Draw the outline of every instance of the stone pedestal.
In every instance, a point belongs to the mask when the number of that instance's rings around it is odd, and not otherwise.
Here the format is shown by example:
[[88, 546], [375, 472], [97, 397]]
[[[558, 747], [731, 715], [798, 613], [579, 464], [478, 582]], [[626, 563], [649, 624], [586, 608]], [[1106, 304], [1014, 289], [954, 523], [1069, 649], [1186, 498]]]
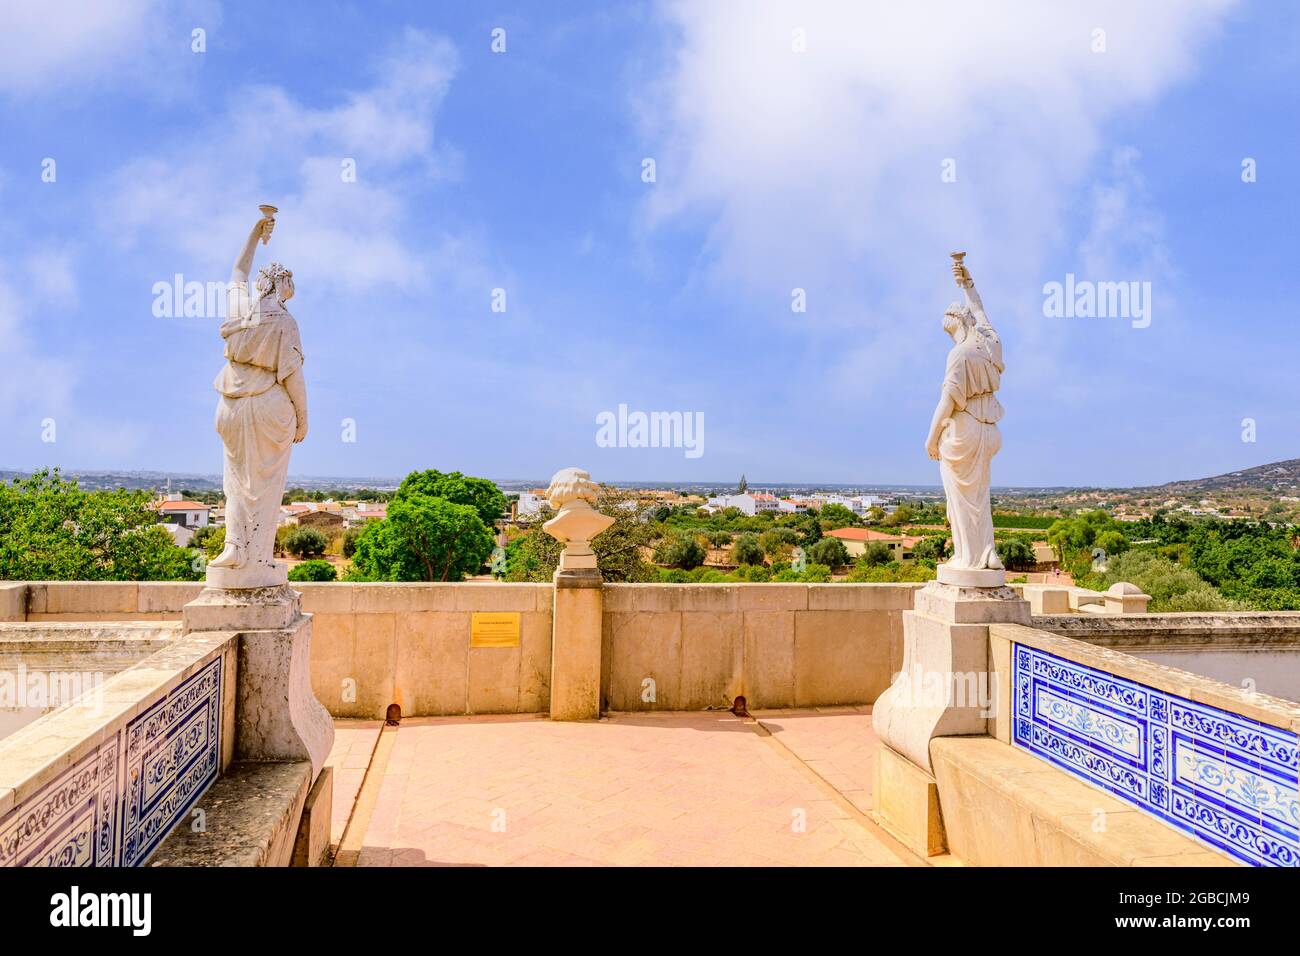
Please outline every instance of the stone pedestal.
[[936, 570], [936, 578], [939, 583], [968, 588], [1002, 588], [1005, 584], [1005, 569], [972, 569], [954, 568], [947, 564], [939, 564]]
[[917, 592], [913, 610], [904, 612], [904, 666], [889, 689], [877, 700], [873, 709], [873, 726], [880, 740], [927, 772], [932, 772], [928, 743], [933, 736], [986, 735], [995, 699], [992, 671], [989, 665], [988, 624], [996, 622], [1030, 624], [1029, 604], [1008, 587], [992, 588], [960, 587], [933, 581]]
[[300, 594], [287, 586], [232, 590], [207, 588], [183, 610], [183, 631], [226, 631], [240, 634], [237, 654], [235, 755], [237, 760], [310, 760], [313, 781], [319, 776], [335, 736], [331, 718], [312, 692], [310, 680], [311, 617], [300, 611]]
[[554, 576], [554, 595], [550, 711], [550, 719], [561, 720], [597, 719], [600, 715], [601, 665], [602, 640], [603, 580], [598, 569], [558, 569]]
[[963, 587], [932, 581], [916, 593], [913, 610], [904, 612], [904, 657], [902, 670], [873, 706], [873, 727], [881, 743], [873, 801], [882, 825], [918, 853], [942, 852], [943, 832], [929, 747], [932, 737], [988, 734], [999, 690], [993, 686], [995, 671], [990, 662], [988, 626], [991, 622], [1030, 624], [1030, 606], [1009, 587]]
[[272, 588], [287, 585], [287, 564], [270, 558], [259, 562], [251, 562], [246, 566], [238, 568], [219, 567], [208, 565], [206, 569], [206, 583], [209, 588], [228, 590], [242, 590]]

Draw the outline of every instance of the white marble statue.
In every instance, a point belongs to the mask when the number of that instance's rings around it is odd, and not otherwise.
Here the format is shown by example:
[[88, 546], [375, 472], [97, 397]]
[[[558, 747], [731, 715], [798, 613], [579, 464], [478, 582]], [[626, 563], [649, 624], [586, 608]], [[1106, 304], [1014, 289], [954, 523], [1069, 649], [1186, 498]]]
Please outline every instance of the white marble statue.
[[268, 241], [274, 228], [274, 207], [262, 207], [264, 215], [253, 228], [232, 271], [226, 318], [221, 327], [227, 363], [213, 383], [220, 395], [216, 411], [216, 428], [224, 444], [223, 484], [226, 502], [226, 535], [224, 551], [207, 566], [209, 585], [240, 588], [275, 586], [286, 582], [284, 565], [274, 561], [274, 541], [292, 445], [305, 439], [308, 420], [302, 349], [297, 324], [284, 305], [295, 294], [292, 273], [275, 261], [259, 270], [253, 296], [249, 292], [249, 273], [258, 240]]
[[954, 254], [953, 275], [959, 287], [965, 291], [966, 304], [952, 303], [945, 313], [943, 327], [955, 343], [948, 356], [941, 396], [934, 413], [926, 446], [930, 458], [939, 460], [953, 542], [953, 557], [937, 569], [939, 582], [975, 586], [1001, 586], [1006, 578], [995, 547], [990, 501], [990, 463], [1002, 444], [997, 424], [1004, 412], [996, 396], [1004, 366], [1000, 340], [988, 319], [961, 254]]

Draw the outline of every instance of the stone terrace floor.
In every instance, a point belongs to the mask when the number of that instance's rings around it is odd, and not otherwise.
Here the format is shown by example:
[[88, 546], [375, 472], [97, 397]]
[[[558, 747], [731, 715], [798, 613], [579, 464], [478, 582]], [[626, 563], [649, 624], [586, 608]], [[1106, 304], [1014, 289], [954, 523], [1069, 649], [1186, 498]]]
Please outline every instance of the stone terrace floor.
[[561, 723], [534, 716], [409, 718], [388, 729], [379, 721], [337, 721], [335, 746], [328, 762], [335, 767], [333, 842], [339, 843], [335, 865], [384, 866], [445, 865], [814, 865], [897, 866], [922, 864], [867, 817], [875, 748], [869, 707], [805, 711], [765, 711], [744, 719], [725, 713], [614, 714], [600, 721]]

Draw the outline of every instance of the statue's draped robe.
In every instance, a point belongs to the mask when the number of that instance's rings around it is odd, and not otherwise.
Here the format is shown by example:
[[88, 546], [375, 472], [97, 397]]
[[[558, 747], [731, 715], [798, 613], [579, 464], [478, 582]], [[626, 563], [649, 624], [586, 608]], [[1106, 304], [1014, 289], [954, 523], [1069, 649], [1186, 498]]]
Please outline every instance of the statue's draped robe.
[[220, 394], [216, 412], [216, 428], [224, 444], [223, 484], [226, 500], [226, 542], [237, 546], [239, 567], [273, 564], [274, 540], [297, 421], [295, 408], [283, 383], [304, 364], [297, 323], [272, 293], [247, 306], [247, 299], [239, 295], [237, 313], [221, 325], [227, 363], [213, 383]]
[[988, 325], [973, 327], [965, 340], [949, 352], [943, 390], [952, 400], [954, 410], [942, 432], [939, 445], [942, 479], [947, 501], [947, 513], [952, 532], [954, 553], [947, 566], [957, 569], [985, 569], [1001, 567], [996, 558], [989, 492], [990, 462], [1002, 444], [997, 424], [1004, 412], [995, 395], [1004, 366], [1000, 341], [995, 331]]

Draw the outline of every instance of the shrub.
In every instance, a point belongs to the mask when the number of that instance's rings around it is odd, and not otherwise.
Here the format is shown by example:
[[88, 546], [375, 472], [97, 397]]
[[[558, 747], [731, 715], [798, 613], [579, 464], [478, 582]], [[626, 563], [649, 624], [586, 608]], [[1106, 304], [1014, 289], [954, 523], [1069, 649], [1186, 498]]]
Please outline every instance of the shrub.
[[847, 580], [854, 583], [876, 583], [919, 582], [931, 580], [935, 577], [935, 569], [925, 564], [892, 562], [883, 565], [869, 566], [859, 562], [850, 570]]
[[759, 538], [760, 545], [768, 557], [773, 559], [789, 557], [795, 545], [799, 544], [801, 540], [800, 534], [792, 528], [778, 527], [762, 533]]
[[664, 538], [656, 549], [655, 558], [657, 563], [688, 570], [698, 567], [703, 564], [707, 556], [705, 549], [694, 535], [673, 533]]
[[732, 549], [732, 562], [738, 565], [762, 565], [764, 561], [764, 552], [760, 544], [758, 536], [752, 533], [744, 533], [737, 537]]
[[286, 534], [284, 541], [284, 547], [287, 552], [301, 558], [314, 558], [324, 554], [329, 542], [328, 537], [319, 529], [308, 527], [296, 527]]
[[832, 569], [825, 564], [813, 563], [808, 565], [799, 579], [806, 583], [829, 583], [832, 579]]
[[1087, 578], [1088, 584], [1102, 591], [1114, 583], [1124, 581], [1136, 585], [1152, 598], [1150, 611], [1210, 611], [1234, 609], [1237, 605], [1226, 598], [1212, 585], [1202, 579], [1195, 571], [1162, 557], [1153, 550], [1135, 549], [1126, 552], [1110, 560], [1105, 573]]
[[840, 539], [832, 537], [825, 537], [808, 549], [809, 564], [819, 564], [832, 568], [841, 567], [849, 563], [850, 557], [844, 544]]
[[344, 531], [341, 542], [341, 553], [344, 558], [351, 558], [355, 553], [357, 541], [361, 534], [363, 528], [357, 527], [353, 527]]
[[317, 559], [312, 559], [293, 566], [288, 573], [288, 579], [292, 581], [334, 581], [337, 577], [336, 570], [333, 565], [326, 561]]
[[874, 542], [867, 545], [859, 559], [860, 563], [869, 567], [887, 564], [894, 560], [893, 553], [889, 546], [881, 542]]
[[996, 542], [996, 552], [1004, 567], [1009, 570], [1031, 570], [1036, 564], [1032, 546], [1020, 538], [1010, 538]]
[[753, 583], [765, 583], [771, 580], [771, 571], [765, 566], [761, 564], [749, 564], [740, 566], [735, 573], [736, 578], [741, 581]]

